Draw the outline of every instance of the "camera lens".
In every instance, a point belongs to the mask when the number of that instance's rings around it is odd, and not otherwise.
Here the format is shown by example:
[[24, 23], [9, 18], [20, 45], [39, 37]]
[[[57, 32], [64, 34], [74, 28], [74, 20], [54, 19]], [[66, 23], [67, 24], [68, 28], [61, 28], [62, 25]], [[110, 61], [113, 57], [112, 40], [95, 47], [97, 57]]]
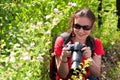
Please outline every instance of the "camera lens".
[[[75, 42], [74, 47], [74, 49], [72, 55], [72, 59], [71, 72], [73, 75], [77, 75], [79, 73], [80, 69], [79, 68], [82, 57], [82, 53], [81, 50], [83, 47], [79, 42]], [[76, 71], [77, 71], [77, 72], [76, 73]], [[75, 72], [75, 73], [74, 74], [74, 72]]]

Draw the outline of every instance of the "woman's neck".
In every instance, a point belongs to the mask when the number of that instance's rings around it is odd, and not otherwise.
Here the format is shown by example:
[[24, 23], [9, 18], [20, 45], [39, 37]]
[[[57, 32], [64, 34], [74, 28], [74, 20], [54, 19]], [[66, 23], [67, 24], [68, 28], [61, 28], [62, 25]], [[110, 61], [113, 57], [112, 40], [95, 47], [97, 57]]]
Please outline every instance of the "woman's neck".
[[74, 37], [73, 40], [75, 42], [80, 42], [81, 44], [85, 44], [86, 43], [86, 39], [80, 39], [76, 37]]

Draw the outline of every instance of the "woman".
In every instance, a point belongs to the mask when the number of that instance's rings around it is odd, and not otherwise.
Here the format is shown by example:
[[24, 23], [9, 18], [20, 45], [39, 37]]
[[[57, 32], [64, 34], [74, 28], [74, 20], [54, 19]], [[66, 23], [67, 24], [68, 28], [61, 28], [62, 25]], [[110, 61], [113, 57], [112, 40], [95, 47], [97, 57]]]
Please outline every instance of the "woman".
[[[88, 59], [91, 58], [92, 60], [89, 67], [87, 67], [89, 68], [85, 70], [88, 72], [84, 75], [83, 76], [85, 79], [96, 80], [98, 79], [96, 78], [100, 76], [101, 58], [103, 54], [104, 56], [104, 52], [101, 41], [97, 38], [94, 38], [95, 48], [93, 55], [92, 57], [92, 52], [89, 46], [88, 46], [86, 44], [86, 40], [88, 36], [90, 36], [92, 29], [94, 28], [95, 16], [91, 10], [86, 8], [84, 8], [82, 9], [77, 11], [72, 15], [71, 20], [71, 24], [70, 22], [71, 28], [72, 37], [71, 39], [72, 43], [79, 42], [81, 42], [79, 43], [86, 46], [81, 49], [83, 51], [82, 62], [83, 62]], [[56, 80], [61, 80], [59, 79], [65, 80], [69, 80], [67, 79], [71, 80], [71, 76], [72, 74], [70, 73], [71, 61], [72, 55], [70, 55], [68, 49], [69, 51], [68, 47], [59, 47], [63, 45], [64, 41], [62, 37], [58, 37], [56, 40], [54, 48], [54, 52], [56, 61], [57, 69]]]

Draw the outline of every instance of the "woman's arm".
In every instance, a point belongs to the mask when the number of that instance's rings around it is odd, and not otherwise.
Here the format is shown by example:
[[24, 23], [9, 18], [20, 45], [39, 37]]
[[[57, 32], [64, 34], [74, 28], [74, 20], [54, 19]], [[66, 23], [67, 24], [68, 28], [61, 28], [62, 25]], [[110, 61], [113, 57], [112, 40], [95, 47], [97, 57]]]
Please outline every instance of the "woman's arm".
[[86, 59], [89, 58], [93, 59], [92, 60], [91, 65], [90, 63], [89, 69], [91, 73], [94, 77], [99, 77], [100, 76], [101, 64], [101, 55], [94, 54], [93, 58], [92, 56], [91, 58], [92, 53], [90, 49], [90, 47], [85, 47], [81, 50], [84, 50], [83, 55]]
[[100, 76], [101, 64], [101, 56], [99, 55], [95, 55], [95, 57], [94, 55], [92, 59], [91, 57], [92, 61], [90, 66], [89, 69], [91, 73], [94, 77], [99, 77]]
[[[62, 78], [64, 79], [67, 78], [67, 76], [69, 72], [69, 68], [68, 68], [68, 60], [67, 60], [68, 58], [67, 59], [68, 55], [67, 52], [68, 52], [68, 49], [64, 47], [63, 49], [62, 47], [59, 46], [62, 46], [63, 45], [63, 42], [64, 41], [62, 37], [58, 37], [55, 43], [55, 47], [54, 47], [54, 53], [56, 56], [55, 56], [55, 60], [56, 60], [57, 71], [62, 79]], [[59, 48], [60, 47], [60, 48]]]
[[98, 77], [101, 75], [101, 64], [102, 56], [104, 55], [104, 51], [101, 40], [97, 38], [94, 39], [95, 44], [95, 48], [94, 55], [92, 58], [93, 60], [89, 68], [90, 68], [90, 71], [93, 76]]
[[63, 58], [60, 56], [61, 57], [56, 57], [56, 60], [57, 70], [60, 75], [61, 78], [66, 78], [69, 72], [67, 60], [67, 58]]

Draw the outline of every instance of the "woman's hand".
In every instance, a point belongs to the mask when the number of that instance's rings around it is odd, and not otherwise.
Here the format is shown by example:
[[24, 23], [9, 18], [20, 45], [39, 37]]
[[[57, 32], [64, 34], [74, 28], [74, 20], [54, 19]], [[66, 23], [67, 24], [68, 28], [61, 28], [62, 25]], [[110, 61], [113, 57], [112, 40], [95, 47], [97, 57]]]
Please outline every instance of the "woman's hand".
[[81, 49], [83, 52], [83, 56], [86, 58], [90, 58], [92, 54], [90, 47], [84, 47]]
[[60, 57], [56, 57], [56, 63], [58, 72], [60, 75], [60, 77], [65, 79], [66, 77], [67, 79], [68, 72], [69, 74], [68, 61], [68, 57], [70, 56], [70, 52], [68, 48], [69, 47], [65, 47], [62, 49], [62, 53]]
[[67, 58], [71, 56], [71, 52], [68, 47], [64, 47], [62, 50], [61, 60], [63, 61], [67, 59]]

